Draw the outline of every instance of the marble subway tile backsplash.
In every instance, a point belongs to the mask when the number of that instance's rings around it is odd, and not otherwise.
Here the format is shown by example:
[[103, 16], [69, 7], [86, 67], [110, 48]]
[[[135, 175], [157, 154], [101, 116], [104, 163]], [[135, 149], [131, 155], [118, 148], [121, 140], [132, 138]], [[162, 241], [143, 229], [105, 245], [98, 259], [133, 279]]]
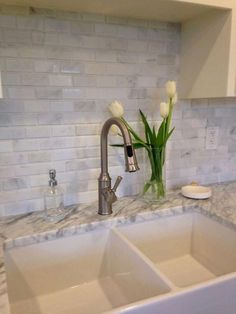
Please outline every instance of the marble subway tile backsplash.
[[[48, 169], [57, 168], [58, 179], [65, 191], [65, 204], [88, 202], [97, 199], [97, 178], [99, 174], [99, 136], [102, 124], [109, 116], [107, 105], [116, 98], [125, 104], [126, 117], [135, 128], [140, 129], [138, 108], [144, 110], [153, 121], [159, 123], [159, 102], [164, 99], [164, 84], [169, 79], [177, 80], [179, 68], [180, 24], [149, 21], [37, 9], [33, 10], [4, 7], [0, 19], [0, 66], [2, 75], [4, 98], [0, 100], [0, 216], [43, 209], [42, 192], [48, 181]], [[173, 123], [176, 127], [173, 138], [169, 141], [166, 168], [167, 187], [172, 188], [196, 180], [203, 184], [236, 179], [236, 101], [232, 99], [204, 99], [191, 101], [181, 101], [177, 104]], [[109, 147], [109, 167], [111, 176], [121, 175], [125, 177], [119, 188], [119, 195], [135, 194], [140, 191], [143, 183], [143, 171], [128, 175], [124, 171], [122, 151]], [[218, 146], [216, 150], [205, 150], [206, 129], [209, 125], [220, 127]], [[110, 136], [110, 142], [115, 140]], [[138, 157], [143, 157], [139, 152]]]

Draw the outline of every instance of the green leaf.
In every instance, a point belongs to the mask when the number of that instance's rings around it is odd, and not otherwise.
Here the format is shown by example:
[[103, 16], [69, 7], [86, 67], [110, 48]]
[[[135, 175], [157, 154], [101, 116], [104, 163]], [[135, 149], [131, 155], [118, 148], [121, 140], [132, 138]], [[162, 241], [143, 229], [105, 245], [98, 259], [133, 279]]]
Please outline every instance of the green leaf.
[[134, 129], [129, 128], [130, 133], [131, 133], [135, 140], [140, 141], [138, 142], [143, 142], [143, 140], [132, 130]]
[[146, 139], [147, 144], [155, 145], [155, 139], [153, 135], [152, 131], [148, 122], [147, 121], [146, 117], [145, 116], [141, 110], [139, 110], [142, 121], [143, 122], [145, 131]]
[[157, 139], [156, 129], [155, 131], [155, 126], [154, 125], [152, 131], [153, 135], [154, 139], [155, 137], [155, 143]]
[[155, 172], [156, 176], [159, 177], [161, 173], [161, 169], [162, 165], [161, 160], [162, 149], [158, 148], [154, 148], [156, 149], [152, 149], [152, 153], [154, 162]]
[[172, 129], [168, 134], [165, 140], [164, 145], [166, 145], [166, 143], [172, 134], [175, 128], [174, 126]]
[[165, 140], [165, 131], [166, 121], [164, 118], [160, 126], [158, 131], [156, 143], [158, 147], [164, 146], [163, 145], [163, 144]]
[[122, 117], [121, 119], [128, 129], [133, 136], [137, 141], [142, 141], [142, 140], [136, 133], [125, 119]]
[[110, 144], [111, 147], [124, 147], [124, 144]]
[[134, 150], [135, 149], [146, 148], [144, 147], [146, 146], [141, 143], [133, 143]]
[[[144, 147], [146, 146], [142, 143], [136, 142], [132, 144], [134, 149], [146, 148]], [[124, 147], [124, 144], [112, 144], [109, 146], [114, 147]]]

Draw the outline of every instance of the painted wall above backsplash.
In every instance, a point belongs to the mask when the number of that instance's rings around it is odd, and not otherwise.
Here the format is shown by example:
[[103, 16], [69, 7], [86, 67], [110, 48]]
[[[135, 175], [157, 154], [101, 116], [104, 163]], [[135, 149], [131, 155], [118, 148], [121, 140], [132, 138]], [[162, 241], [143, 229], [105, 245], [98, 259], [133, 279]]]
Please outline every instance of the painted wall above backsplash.
[[[102, 124], [109, 115], [107, 105], [116, 98], [124, 103], [126, 118], [136, 127], [140, 127], [138, 121], [138, 108], [142, 109], [155, 121], [160, 121], [158, 103], [162, 100], [165, 82], [169, 79], [177, 79], [179, 70], [180, 25], [162, 22], [115, 18], [98, 15], [79, 14], [45, 10], [37, 10], [29, 16], [16, 13], [0, 16], [0, 64], [2, 75], [4, 99], [0, 99], [0, 215], [7, 215], [43, 209], [42, 190], [47, 185], [49, 168], [56, 168], [59, 181], [65, 190], [66, 204], [86, 202], [97, 199], [97, 178], [99, 174], [100, 159], [99, 154], [99, 135]], [[175, 134], [170, 142], [166, 173], [168, 187], [175, 187], [193, 180], [206, 183], [231, 180], [236, 178], [236, 101], [232, 99], [179, 101], [175, 111], [174, 124], [176, 128]], [[142, 171], [128, 176], [124, 173], [122, 152], [111, 147], [109, 162], [111, 175], [123, 175], [125, 178], [119, 188], [119, 195], [135, 194], [140, 191], [142, 184]], [[220, 126], [218, 149], [214, 150], [205, 150], [206, 126]]]

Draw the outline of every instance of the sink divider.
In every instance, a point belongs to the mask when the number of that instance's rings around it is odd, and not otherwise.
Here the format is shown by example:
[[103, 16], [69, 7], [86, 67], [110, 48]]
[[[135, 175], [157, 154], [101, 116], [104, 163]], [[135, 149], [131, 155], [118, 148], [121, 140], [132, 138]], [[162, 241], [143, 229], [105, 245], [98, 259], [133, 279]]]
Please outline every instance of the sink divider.
[[170, 291], [166, 293], [165, 294], [165, 295], [180, 290], [179, 288], [175, 286], [173, 282], [169, 280], [170, 279], [156, 267], [155, 266], [149, 258], [145, 255], [131, 242], [118, 230], [115, 227], [111, 229], [113, 233], [115, 233], [122, 241], [126, 243], [130, 250], [134, 252], [139, 258], [143, 260], [143, 261], [149, 269], [151, 269], [156, 275], [156, 277], [161, 279], [170, 289]]

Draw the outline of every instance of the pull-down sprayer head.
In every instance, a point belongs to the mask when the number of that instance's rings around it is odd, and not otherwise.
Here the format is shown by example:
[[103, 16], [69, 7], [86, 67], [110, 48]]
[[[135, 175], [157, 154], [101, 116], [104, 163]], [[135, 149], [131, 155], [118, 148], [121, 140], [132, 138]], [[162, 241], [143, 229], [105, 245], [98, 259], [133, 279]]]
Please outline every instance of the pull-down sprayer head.
[[134, 172], [138, 170], [140, 170], [139, 169], [136, 157], [134, 148], [133, 148], [132, 144], [129, 144], [124, 146], [125, 155], [126, 165], [126, 171], [129, 172]]

